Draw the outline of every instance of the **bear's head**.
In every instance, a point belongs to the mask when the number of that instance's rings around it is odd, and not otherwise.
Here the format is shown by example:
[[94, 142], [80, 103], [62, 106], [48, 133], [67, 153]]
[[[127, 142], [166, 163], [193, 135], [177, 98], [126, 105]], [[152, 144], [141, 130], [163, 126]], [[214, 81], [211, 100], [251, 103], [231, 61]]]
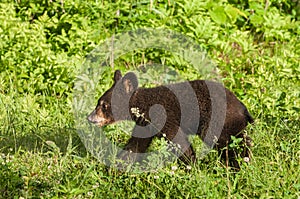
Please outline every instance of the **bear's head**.
[[106, 91], [99, 99], [96, 108], [91, 112], [87, 118], [89, 122], [93, 123], [101, 127], [105, 125], [111, 124], [117, 121], [123, 120], [130, 119], [129, 108], [129, 101], [131, 97], [134, 92], [138, 87], [138, 82], [137, 78], [135, 74], [131, 72], [127, 73], [122, 77], [121, 71], [116, 70], [113, 78], [114, 82], [111, 88]]

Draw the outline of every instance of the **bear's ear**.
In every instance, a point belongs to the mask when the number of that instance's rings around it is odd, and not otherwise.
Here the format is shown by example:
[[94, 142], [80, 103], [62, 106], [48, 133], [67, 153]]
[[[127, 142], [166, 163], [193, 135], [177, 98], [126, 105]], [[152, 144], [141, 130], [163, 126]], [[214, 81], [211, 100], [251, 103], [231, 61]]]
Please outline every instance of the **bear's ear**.
[[114, 74], [114, 78], [113, 78], [115, 83], [116, 83], [122, 78], [122, 74], [121, 74], [120, 70], [116, 70]]
[[130, 72], [126, 73], [122, 79], [122, 82], [124, 87], [127, 94], [131, 93], [137, 89], [138, 87], [138, 81], [136, 76], [133, 72]]

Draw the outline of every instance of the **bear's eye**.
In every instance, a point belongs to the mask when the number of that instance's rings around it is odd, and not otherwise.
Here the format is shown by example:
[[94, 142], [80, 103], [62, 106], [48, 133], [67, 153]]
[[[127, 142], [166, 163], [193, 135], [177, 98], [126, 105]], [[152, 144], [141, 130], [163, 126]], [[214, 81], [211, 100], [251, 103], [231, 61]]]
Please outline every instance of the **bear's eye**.
[[108, 106], [108, 104], [107, 104], [103, 102], [102, 104], [101, 102], [101, 106], [102, 110], [107, 110]]

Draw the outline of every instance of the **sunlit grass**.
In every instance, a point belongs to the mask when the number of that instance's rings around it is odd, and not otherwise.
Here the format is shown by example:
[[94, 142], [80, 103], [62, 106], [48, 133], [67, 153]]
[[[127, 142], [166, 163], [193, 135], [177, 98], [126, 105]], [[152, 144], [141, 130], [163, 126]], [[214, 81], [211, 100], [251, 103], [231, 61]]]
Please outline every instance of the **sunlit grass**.
[[[221, 21], [214, 16], [214, 20], [208, 15], [215, 10], [208, 5], [217, 5], [208, 0], [203, 3], [194, 0], [192, 5], [189, 1], [140, 2], [132, 3], [125, 1], [110, 3], [100, 1], [90, 2], [89, 1], [53, 1], [52, 7], [47, 7], [49, 16], [40, 16], [38, 10], [43, 8], [23, 6], [22, 12], [16, 8], [17, 2], [0, 3], [0, 33], [2, 29], [0, 44], [0, 193], [0, 198], [197, 198], [300, 198], [300, 192], [300, 71], [299, 21], [282, 12], [278, 18], [278, 27], [272, 28], [270, 18], [279, 14], [277, 7], [265, 11], [265, 4], [261, 5], [267, 19], [263, 24], [256, 24], [243, 16], [236, 16], [237, 24], [229, 18], [227, 24], [217, 24]], [[253, 156], [249, 164], [244, 163], [238, 173], [227, 167], [213, 149], [203, 158], [188, 166], [175, 162], [153, 171], [142, 173], [125, 173], [113, 168], [108, 168], [91, 155], [85, 148], [76, 131], [72, 103], [72, 88], [76, 73], [85, 57], [98, 43], [114, 33], [145, 26], [170, 28], [191, 37], [205, 48], [211, 58], [218, 67], [225, 86], [231, 90], [244, 102], [255, 119], [255, 123], [247, 127], [246, 131], [252, 137], [254, 145], [251, 149]], [[115, 61], [115, 67], [124, 70], [135, 69], [144, 64], [160, 63], [172, 67], [189, 80], [198, 77], [187, 63], [160, 51], [161, 55], [152, 49], [148, 51], [139, 51], [126, 54]], [[128, 126], [120, 124], [107, 127], [106, 133], [110, 140], [123, 147], [128, 138]], [[111, 73], [107, 71], [98, 87], [108, 88], [111, 81]], [[156, 140], [150, 148], [151, 151], [166, 145], [162, 140]], [[192, 138], [197, 152], [202, 142], [196, 138]], [[230, 4], [242, 10], [239, 5]], [[101, 93], [95, 93], [96, 100]], [[205, 7], [190, 6], [196, 4]], [[118, 9], [121, 16], [116, 16]], [[229, 5], [225, 0], [224, 6]], [[32, 12], [37, 12], [33, 17]]]

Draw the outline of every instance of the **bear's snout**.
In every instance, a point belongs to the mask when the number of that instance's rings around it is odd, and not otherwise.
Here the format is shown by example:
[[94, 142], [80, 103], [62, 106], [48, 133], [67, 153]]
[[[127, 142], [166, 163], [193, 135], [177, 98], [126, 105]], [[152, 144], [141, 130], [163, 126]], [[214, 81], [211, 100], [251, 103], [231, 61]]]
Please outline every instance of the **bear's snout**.
[[91, 111], [93, 112], [89, 114], [87, 118], [87, 120], [91, 123], [98, 123], [99, 121], [97, 119], [96, 111], [94, 110], [95, 111]]
[[104, 113], [103, 112], [96, 109], [93, 112], [88, 115], [87, 120], [91, 123], [95, 124], [100, 127], [101, 127], [105, 125], [110, 124], [114, 122], [112, 118], [109, 117]]

